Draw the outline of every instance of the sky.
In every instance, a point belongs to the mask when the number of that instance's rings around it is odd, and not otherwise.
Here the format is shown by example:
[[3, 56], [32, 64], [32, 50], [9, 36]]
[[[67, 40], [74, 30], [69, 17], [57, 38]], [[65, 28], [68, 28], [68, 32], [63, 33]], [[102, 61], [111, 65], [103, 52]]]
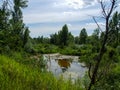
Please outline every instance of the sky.
[[[100, 16], [102, 15], [101, 13], [100, 4], [96, 1], [98, 0], [28, 0], [28, 7], [23, 10], [23, 15], [24, 23], [29, 27], [30, 31], [31, 38], [32, 37], [36, 37], [41, 36], [48, 37], [52, 34], [56, 33], [62, 29], [63, 25], [67, 24], [69, 30], [74, 36], [78, 36], [82, 28], [86, 28], [88, 35], [90, 35], [94, 32], [92, 31], [97, 28], [97, 26], [92, 18], [94, 16], [95, 16], [98, 23], [103, 29], [104, 27], [104, 21], [102, 17]], [[111, 0], [103, 0], [106, 1], [106, 2]]]

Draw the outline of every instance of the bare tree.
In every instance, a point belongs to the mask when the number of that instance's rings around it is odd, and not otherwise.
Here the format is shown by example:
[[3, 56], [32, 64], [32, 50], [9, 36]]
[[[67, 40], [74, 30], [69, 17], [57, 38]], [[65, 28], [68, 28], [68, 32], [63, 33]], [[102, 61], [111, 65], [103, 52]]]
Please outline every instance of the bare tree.
[[[88, 87], [88, 90], [91, 90], [92, 86], [96, 84], [96, 82], [100, 80], [102, 72], [100, 75], [98, 71], [99, 71], [101, 60], [102, 62], [102, 58], [105, 52], [106, 44], [108, 39], [108, 35], [110, 30], [109, 25], [109, 21], [113, 12], [115, 9], [117, 4], [117, 0], [109, 0], [110, 4], [110, 5], [108, 8], [104, 2], [106, 0], [99, 0], [99, 2], [101, 6], [103, 18], [105, 19], [105, 33], [101, 48], [100, 49], [100, 50], [96, 59], [96, 62], [93, 68], [91, 70], [91, 63], [88, 71], [90, 79], [90, 83]], [[106, 71], [106, 69], [103, 70]]]

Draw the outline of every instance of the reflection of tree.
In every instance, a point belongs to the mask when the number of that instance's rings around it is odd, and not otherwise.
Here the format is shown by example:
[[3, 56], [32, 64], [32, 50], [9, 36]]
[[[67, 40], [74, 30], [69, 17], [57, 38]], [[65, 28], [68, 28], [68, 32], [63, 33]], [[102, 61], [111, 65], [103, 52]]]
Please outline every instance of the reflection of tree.
[[70, 68], [70, 64], [69, 60], [65, 59], [60, 59], [58, 60], [58, 64], [61, 68], [63, 73], [64, 72], [68, 69], [69, 66]]

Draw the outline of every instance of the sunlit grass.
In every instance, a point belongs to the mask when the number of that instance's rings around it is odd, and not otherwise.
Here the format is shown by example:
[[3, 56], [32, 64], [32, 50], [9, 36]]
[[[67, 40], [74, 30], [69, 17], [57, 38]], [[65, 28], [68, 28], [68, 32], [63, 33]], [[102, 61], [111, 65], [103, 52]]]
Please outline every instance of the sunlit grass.
[[82, 89], [81, 89], [81, 85], [80, 83], [76, 83], [74, 84], [70, 81], [66, 81], [61, 78], [60, 79], [56, 79], [51, 73], [45, 72], [40, 72], [40, 70], [36, 68], [32, 68], [25, 65], [19, 63], [12, 59], [2, 55], [0, 55], [0, 90], [84, 90]]

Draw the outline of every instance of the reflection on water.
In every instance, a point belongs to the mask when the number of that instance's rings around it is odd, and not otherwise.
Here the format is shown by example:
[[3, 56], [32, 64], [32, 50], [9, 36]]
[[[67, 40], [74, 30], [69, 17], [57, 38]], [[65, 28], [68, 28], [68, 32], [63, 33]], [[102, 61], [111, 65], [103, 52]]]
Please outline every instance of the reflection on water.
[[61, 68], [63, 73], [64, 72], [70, 67], [70, 61], [66, 59], [58, 59], [58, 64]]
[[63, 75], [63, 77], [68, 78], [69, 76], [73, 79], [75, 79], [79, 77], [83, 77], [87, 69], [84, 67], [82, 67], [83, 64], [78, 62], [78, 57], [77, 56], [73, 57], [75, 56], [59, 56], [59, 57], [55, 55], [44, 55], [46, 60], [48, 60], [47, 65], [48, 63], [48, 71], [51, 71], [54, 75], [58, 77], [58, 76]]

